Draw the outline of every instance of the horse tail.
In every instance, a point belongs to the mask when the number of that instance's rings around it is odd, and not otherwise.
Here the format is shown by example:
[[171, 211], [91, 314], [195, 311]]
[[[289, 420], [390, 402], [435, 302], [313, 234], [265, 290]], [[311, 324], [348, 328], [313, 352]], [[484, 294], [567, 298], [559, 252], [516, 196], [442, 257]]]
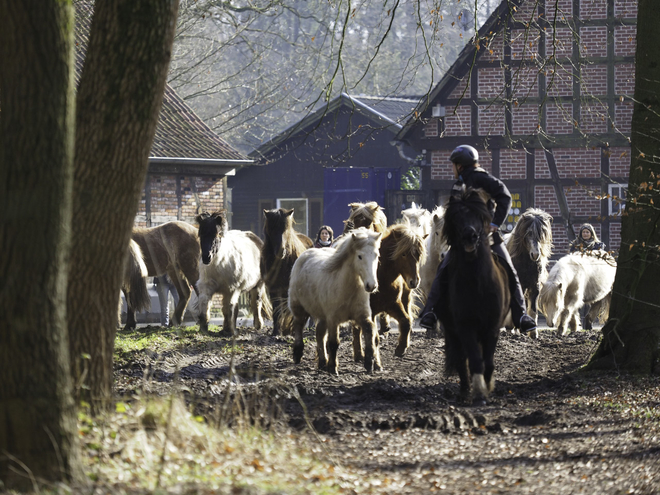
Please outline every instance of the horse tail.
[[151, 304], [151, 300], [146, 283], [146, 279], [148, 272], [144, 261], [142, 252], [138, 245], [135, 241], [131, 240], [129, 244], [129, 250], [124, 269], [124, 278], [123, 287], [127, 295], [127, 305], [135, 311], [145, 311], [150, 309]]
[[273, 305], [265, 285], [263, 285], [261, 289], [262, 295], [262, 309], [261, 307], [262, 318], [266, 320], [272, 320], [273, 316]]

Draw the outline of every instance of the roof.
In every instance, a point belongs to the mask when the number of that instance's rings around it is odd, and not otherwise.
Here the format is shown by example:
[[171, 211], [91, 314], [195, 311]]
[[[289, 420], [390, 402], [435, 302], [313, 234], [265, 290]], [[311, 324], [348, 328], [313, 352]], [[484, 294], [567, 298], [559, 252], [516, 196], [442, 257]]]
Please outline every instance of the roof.
[[409, 117], [419, 101], [419, 97], [403, 97], [369, 96], [364, 95], [352, 96], [342, 92], [337, 98], [324, 105], [284, 131], [263, 144], [248, 155], [257, 159], [266, 155], [284, 141], [301, 132], [310, 132], [312, 127], [316, 127], [323, 123], [324, 119], [331, 119], [336, 111], [344, 107], [362, 115], [393, 134], [397, 134]]
[[450, 91], [454, 86], [456, 81], [460, 81], [471, 68], [478, 54], [479, 49], [485, 49], [485, 44], [474, 45], [474, 39], [482, 40], [489, 35], [498, 31], [504, 24], [505, 19], [511, 11], [515, 11], [525, 0], [503, 0], [481, 27], [471, 41], [467, 43], [459, 54], [456, 60], [431, 92], [419, 99], [410, 119], [404, 124], [396, 136], [396, 140], [403, 141], [414, 126], [420, 119], [429, 106], [437, 100], [439, 95], [445, 90]]
[[[162, 173], [180, 173], [189, 171], [192, 165], [200, 176], [205, 170], [214, 175], [228, 174], [237, 167], [254, 162], [233, 148], [206, 125], [170, 86], [166, 85], [158, 122], [149, 160], [151, 171]], [[93, 10], [93, 1], [85, 0], [76, 0], [74, 4], [76, 9], [76, 74], [79, 79], [81, 73], [87, 45]]]

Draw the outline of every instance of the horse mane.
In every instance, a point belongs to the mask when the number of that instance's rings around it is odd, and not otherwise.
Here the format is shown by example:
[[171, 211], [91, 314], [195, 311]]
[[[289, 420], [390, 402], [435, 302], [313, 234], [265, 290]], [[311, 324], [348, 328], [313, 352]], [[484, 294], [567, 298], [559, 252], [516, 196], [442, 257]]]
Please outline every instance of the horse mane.
[[361, 217], [368, 221], [372, 226], [373, 231], [383, 233], [387, 230], [387, 218], [376, 201], [370, 201], [372, 202], [362, 203], [357, 202], [348, 204], [352, 210], [347, 221], [355, 223], [356, 219]]
[[[343, 267], [346, 261], [352, 254], [352, 253], [366, 245], [376, 237], [376, 234], [362, 227], [352, 231], [345, 236], [340, 243], [336, 246], [335, 251], [331, 257], [327, 260], [326, 267], [329, 272], [337, 271]], [[331, 248], [322, 248], [326, 250]]]
[[[209, 229], [207, 220], [212, 219], [215, 226], [219, 225], [221, 226], [220, 230], [225, 234], [228, 230], [228, 223], [226, 217], [226, 210], [222, 209], [221, 210], [217, 210], [212, 213], [204, 212], [198, 215], [195, 219], [196, 223], [201, 227], [203, 223]], [[217, 235], [217, 227], [214, 228], [216, 229], [212, 234], [213, 236]], [[204, 233], [210, 234], [210, 232], [206, 232]]]
[[[274, 251], [279, 247], [272, 244], [272, 233], [276, 234], [281, 231], [281, 247], [287, 256], [293, 256], [296, 258], [307, 249], [303, 242], [298, 235], [294, 228], [295, 221], [293, 217], [293, 210], [285, 210], [281, 208], [278, 210], [265, 210], [264, 212], [266, 219], [264, 226], [265, 241], [264, 248], [267, 252]], [[270, 215], [267, 213], [274, 213]]]
[[426, 248], [424, 239], [406, 224], [392, 224], [386, 231], [381, 242], [381, 246], [386, 245], [386, 240], [390, 238], [394, 239], [395, 243], [389, 258], [393, 260], [398, 258], [403, 255], [411, 252], [415, 252], [419, 253], [419, 260], [422, 265], [426, 258]]
[[443, 236], [449, 245], [451, 245], [451, 232], [452, 226], [458, 224], [460, 219], [463, 215], [466, 208], [478, 215], [481, 219], [484, 225], [488, 225], [492, 220], [492, 215], [488, 205], [489, 197], [487, 193], [481, 189], [468, 188], [458, 197], [451, 197], [445, 212], [445, 222], [442, 230]]
[[542, 210], [534, 208], [529, 208], [522, 214], [510, 235], [509, 241], [507, 245], [507, 249], [511, 257], [522, 256], [527, 256], [527, 251], [524, 240], [527, 235], [537, 240], [541, 256], [547, 260], [552, 254], [552, 227], [551, 229], [552, 218], [549, 214]]

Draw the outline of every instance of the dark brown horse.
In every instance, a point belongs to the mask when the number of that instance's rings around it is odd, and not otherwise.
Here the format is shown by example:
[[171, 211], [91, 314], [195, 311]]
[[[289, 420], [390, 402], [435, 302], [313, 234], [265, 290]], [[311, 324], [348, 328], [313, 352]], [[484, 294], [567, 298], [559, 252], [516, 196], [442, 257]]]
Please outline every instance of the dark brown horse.
[[[280, 317], [287, 304], [290, 274], [294, 263], [302, 252], [313, 246], [313, 241], [308, 237], [294, 230], [294, 209], [281, 209], [264, 210], [265, 221], [264, 226], [264, 243], [261, 253], [261, 274], [267, 288], [273, 309], [273, 335], [291, 334], [291, 327]], [[286, 324], [286, 328], [280, 328]]]
[[201, 251], [196, 228], [188, 223], [177, 221], [173, 221], [151, 228], [133, 228], [132, 238], [139, 246], [143, 254], [149, 277], [154, 277], [167, 274], [177, 290], [179, 301], [175, 309], [173, 320], [173, 325], [180, 325], [191, 294], [191, 286], [195, 287], [199, 278], [199, 260]]
[[492, 217], [488, 204], [487, 194], [479, 189], [468, 188], [459, 198], [452, 197], [446, 209], [443, 233], [451, 247], [443, 275], [444, 281], [436, 310], [445, 330], [445, 342], [447, 371], [457, 371], [460, 379], [461, 394], [465, 400], [470, 396], [470, 377], [474, 402], [483, 403], [493, 387], [494, 355], [500, 331], [510, 303], [507, 273], [491, 251], [488, 234]]
[[[399, 333], [398, 344], [395, 350], [395, 356], [403, 356], [410, 343], [410, 335], [414, 318], [413, 311], [413, 290], [418, 287], [420, 280], [419, 269], [426, 255], [424, 239], [404, 224], [395, 224], [388, 228], [382, 238], [379, 250], [379, 263], [377, 271], [377, 277], [379, 290], [370, 295], [370, 307], [374, 318], [380, 313], [385, 313], [394, 318], [399, 324]], [[364, 358], [360, 326], [353, 326], [353, 341], [354, 359], [361, 362]]]

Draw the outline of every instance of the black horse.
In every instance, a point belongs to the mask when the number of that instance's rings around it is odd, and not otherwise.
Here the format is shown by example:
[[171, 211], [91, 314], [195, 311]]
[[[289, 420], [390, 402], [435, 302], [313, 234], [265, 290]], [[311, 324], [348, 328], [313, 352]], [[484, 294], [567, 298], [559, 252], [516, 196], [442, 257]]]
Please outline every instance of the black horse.
[[491, 251], [488, 232], [492, 217], [487, 194], [479, 189], [468, 188], [460, 197], [451, 197], [446, 210], [443, 234], [451, 248], [443, 277], [446, 282], [442, 284], [441, 293], [436, 311], [445, 331], [446, 364], [448, 373], [456, 371], [459, 375], [462, 399], [468, 400], [471, 387], [474, 403], [484, 403], [489, 392], [493, 390], [494, 354], [500, 331], [510, 303], [507, 272]]
[[[302, 252], [313, 246], [313, 241], [303, 234], [297, 233], [294, 229], [293, 209], [288, 210], [280, 208], [271, 210], [264, 210], [265, 221], [264, 226], [264, 243], [261, 253], [261, 274], [269, 293], [270, 300], [273, 306], [273, 335], [280, 335], [281, 331], [280, 327], [283, 323], [289, 326], [286, 319], [282, 318], [282, 313], [286, 308], [288, 297], [289, 282], [292, 266]], [[283, 334], [290, 334], [290, 328], [285, 328]]]

